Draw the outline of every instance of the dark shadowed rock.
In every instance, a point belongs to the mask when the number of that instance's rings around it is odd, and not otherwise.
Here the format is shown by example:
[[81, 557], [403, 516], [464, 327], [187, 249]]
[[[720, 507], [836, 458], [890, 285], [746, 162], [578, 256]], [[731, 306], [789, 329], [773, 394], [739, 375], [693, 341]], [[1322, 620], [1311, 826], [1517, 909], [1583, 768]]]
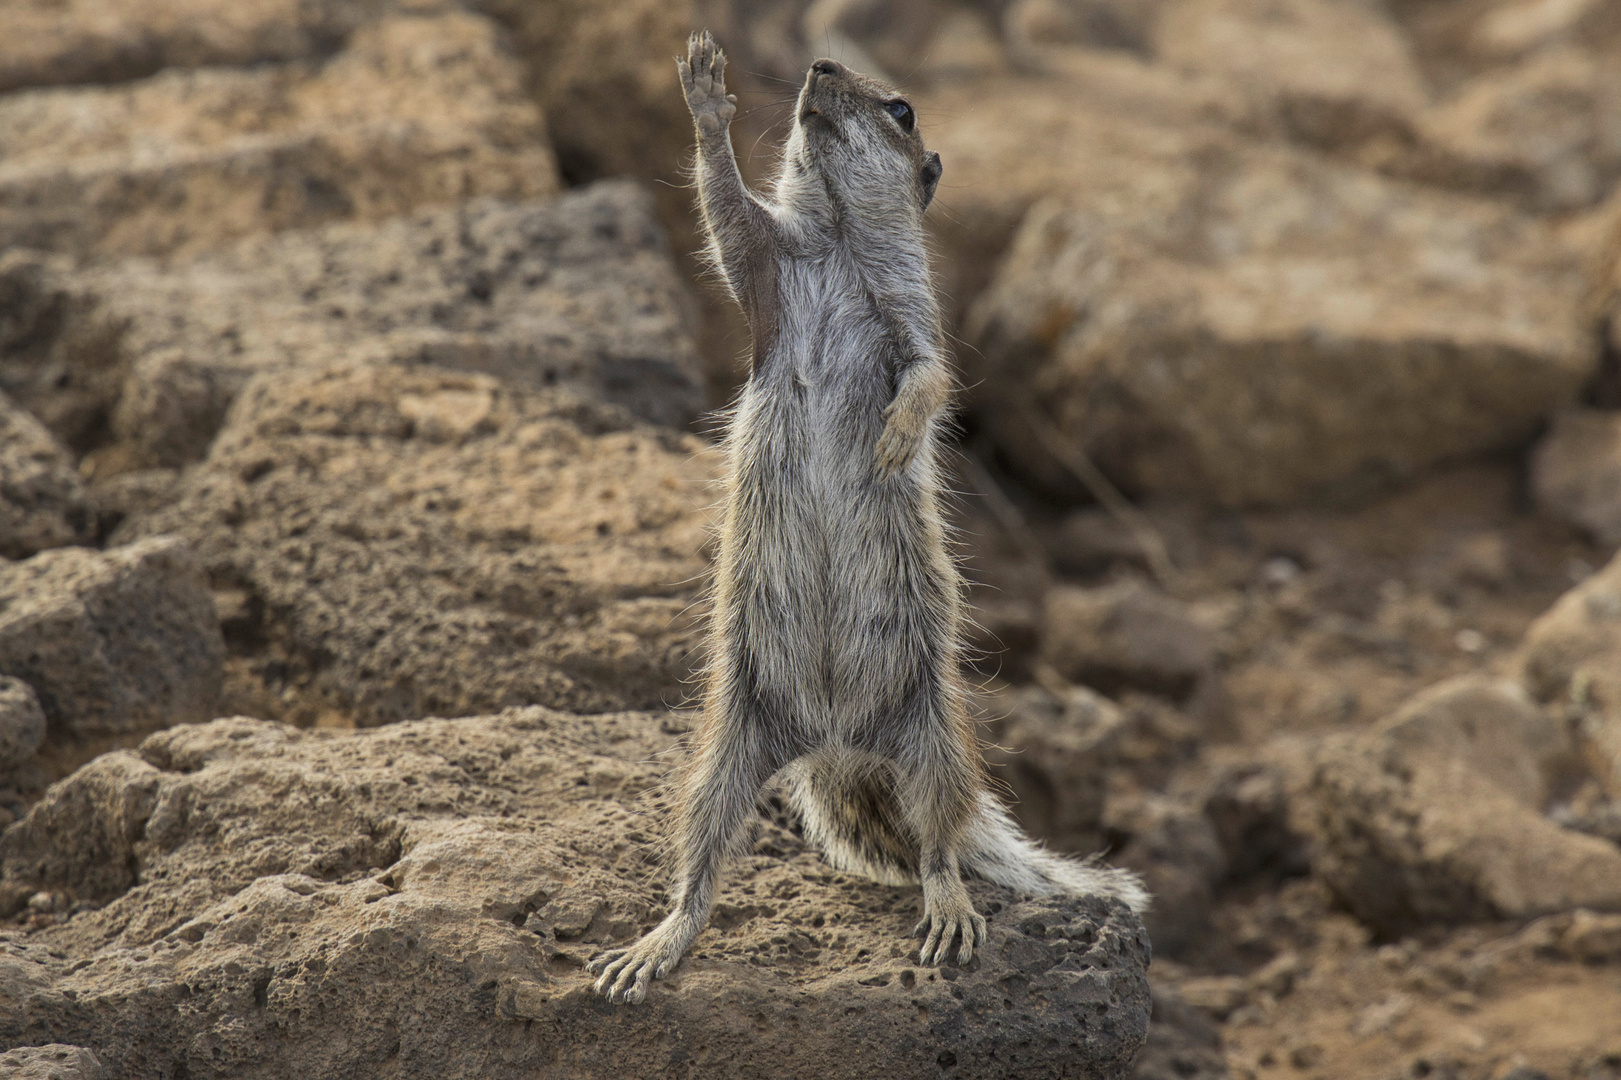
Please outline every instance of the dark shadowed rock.
[[1222, 1037], [1219, 1025], [1170, 986], [1156, 985], [1153, 990], [1153, 1007], [1148, 1039], [1132, 1070], [1132, 1080], [1226, 1080], [1229, 1075], [1222, 1049]]
[[[529, 708], [496, 717], [410, 722], [363, 733], [313, 733], [242, 718], [176, 729], [105, 757], [60, 784], [0, 841], [5, 890], [46, 889], [96, 905], [26, 936], [0, 935], [0, 1038], [10, 1043], [70, 1040], [90, 1047], [120, 1077], [456, 1076], [573, 1078], [690, 1075], [725, 1077], [1015, 1076], [1124, 1077], [1148, 1025], [1147, 938], [1124, 908], [1083, 900], [1028, 901], [980, 884], [972, 892], [990, 921], [990, 943], [969, 967], [919, 968], [912, 957], [917, 890], [876, 886], [833, 872], [788, 832], [762, 822], [721, 893], [714, 920], [679, 968], [638, 1007], [613, 1007], [593, 995], [580, 965], [601, 946], [631, 940], [661, 914], [651, 859], [660, 753], [672, 745], [660, 713], [578, 717]], [[100, 869], [122, 857], [126, 878], [113, 881]]]
[[1531, 489], [1539, 507], [1552, 516], [1587, 531], [1602, 543], [1613, 546], [1621, 543], [1621, 413], [1594, 409], [1573, 409], [1560, 413], [1548, 434], [1538, 443], [1531, 460]]
[[72, 458], [40, 422], [0, 392], [0, 557], [18, 559], [48, 548], [88, 542], [94, 534], [94, 516]]
[[1118, 851], [1110, 854], [1111, 862], [1137, 872], [1155, 902], [1143, 918], [1157, 950], [1166, 956], [1181, 957], [1204, 945], [1217, 932], [1210, 919], [1216, 890], [1227, 874], [1227, 860], [1214, 827], [1198, 806], [1183, 800], [1155, 795], [1139, 800], [1112, 814], [1110, 824], [1129, 837]]
[[244, 391], [206, 461], [186, 474], [171, 506], [127, 518], [116, 538], [175, 532], [192, 540], [215, 589], [232, 595], [229, 631], [252, 660], [258, 688], [248, 700], [311, 721], [329, 708], [367, 724], [428, 715], [461, 715], [536, 701], [587, 711], [679, 701], [690, 668], [695, 622], [687, 613], [701, 582], [711, 463], [696, 438], [636, 423], [627, 413], [558, 392], [508, 389], [492, 378], [425, 367], [366, 365], [262, 375]]
[[38, 697], [53, 734], [66, 737], [122, 735], [213, 717], [219, 700], [224, 650], [213, 601], [190, 545], [177, 537], [157, 536], [103, 553], [83, 548], [62, 548], [40, 553], [25, 561], [0, 565], [0, 673], [27, 681]]
[[1064, 677], [1110, 693], [1126, 688], [1137, 688], [1182, 697], [1191, 692], [1197, 682], [1211, 672], [1215, 659], [1215, 643], [1210, 633], [1193, 620], [1186, 606], [1139, 580], [1131, 579], [1098, 589], [1056, 588], [1048, 594], [1042, 634], [1043, 658]]

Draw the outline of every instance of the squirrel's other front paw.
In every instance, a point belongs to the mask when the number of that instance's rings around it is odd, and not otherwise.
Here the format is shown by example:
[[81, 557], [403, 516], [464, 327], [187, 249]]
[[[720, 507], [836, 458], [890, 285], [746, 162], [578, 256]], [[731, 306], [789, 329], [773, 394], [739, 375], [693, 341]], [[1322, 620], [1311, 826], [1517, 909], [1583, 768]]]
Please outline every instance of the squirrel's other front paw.
[[875, 464], [880, 478], [886, 479], [909, 466], [922, 445], [926, 427], [926, 418], [920, 415], [919, 410], [906, 407], [906, 399], [900, 398], [890, 404], [883, 412], [885, 424], [876, 445]]
[[876, 445], [875, 462], [879, 477], [885, 479], [906, 468], [915, 457], [922, 440], [918, 433], [903, 430], [900, 425], [892, 423], [885, 427]]
[[726, 56], [707, 30], [689, 37], [687, 58], [677, 60], [683, 90], [690, 110], [699, 128], [706, 133], [722, 131], [736, 114], [736, 98], [726, 93], [724, 83]]

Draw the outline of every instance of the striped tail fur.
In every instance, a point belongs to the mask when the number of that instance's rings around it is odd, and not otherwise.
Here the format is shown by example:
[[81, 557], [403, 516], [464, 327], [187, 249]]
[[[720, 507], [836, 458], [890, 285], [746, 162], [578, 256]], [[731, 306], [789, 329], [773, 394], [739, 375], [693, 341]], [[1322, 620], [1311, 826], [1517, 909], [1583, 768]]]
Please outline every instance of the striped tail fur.
[[[916, 884], [919, 847], [916, 833], [899, 806], [893, 776], [882, 762], [860, 760], [851, 755], [823, 755], [794, 763], [786, 773], [789, 800], [809, 838], [835, 867], [890, 885]], [[1007, 810], [989, 791], [979, 792], [977, 811], [966, 831], [959, 861], [963, 873], [988, 880], [1025, 894], [1095, 896], [1121, 900], [1137, 912], [1147, 911], [1152, 899], [1138, 877], [1129, 871], [1099, 866], [1097, 856], [1075, 859], [1056, 854], [1024, 835]]]

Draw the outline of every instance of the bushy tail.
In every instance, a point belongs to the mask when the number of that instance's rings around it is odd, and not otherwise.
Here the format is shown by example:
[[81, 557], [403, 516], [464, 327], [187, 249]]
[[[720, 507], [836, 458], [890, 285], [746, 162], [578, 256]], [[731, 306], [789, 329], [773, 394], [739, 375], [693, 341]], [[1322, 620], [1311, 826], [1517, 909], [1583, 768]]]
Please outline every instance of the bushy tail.
[[961, 862], [964, 871], [1024, 893], [1098, 896], [1121, 900], [1138, 913], [1148, 910], [1152, 898], [1136, 874], [1129, 871], [1099, 865], [1097, 854], [1079, 860], [1056, 854], [1024, 835], [1005, 808], [988, 792], [979, 793], [979, 811], [968, 830]]
[[[916, 883], [919, 846], [915, 831], [898, 805], [893, 777], [887, 768], [842, 757], [799, 761], [787, 771], [788, 797], [809, 838], [836, 867], [892, 885]], [[1119, 899], [1138, 912], [1148, 909], [1152, 899], [1135, 873], [1098, 865], [1096, 856], [1078, 860], [1052, 853], [1023, 834], [1006, 809], [988, 791], [979, 792], [977, 813], [967, 831], [959, 862], [964, 872], [1030, 895], [1083, 895]]]

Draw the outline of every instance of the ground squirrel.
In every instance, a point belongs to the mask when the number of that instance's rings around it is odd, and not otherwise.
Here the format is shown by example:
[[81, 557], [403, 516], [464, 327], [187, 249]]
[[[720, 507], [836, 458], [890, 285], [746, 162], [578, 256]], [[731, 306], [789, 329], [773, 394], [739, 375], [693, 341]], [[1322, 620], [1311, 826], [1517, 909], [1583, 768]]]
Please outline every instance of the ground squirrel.
[[741, 178], [727, 132], [736, 103], [724, 90], [725, 57], [706, 32], [691, 39], [678, 73], [698, 131], [697, 188], [713, 263], [746, 313], [752, 336], [753, 370], [726, 422], [724, 517], [716, 566], [706, 698], [691, 752], [674, 788], [672, 909], [660, 925], [628, 949], [608, 951], [589, 965], [604, 996], [633, 1003], [674, 966], [707, 922], [722, 866], [765, 782], [781, 772], [806, 834], [834, 865], [891, 884], [922, 883], [921, 963], [969, 959], [987, 931], [962, 882], [966, 871], [1028, 893], [1097, 894], [1144, 906], [1148, 896], [1133, 875], [1055, 856], [1024, 837], [988, 789], [960, 670], [962, 597], [940, 508], [939, 428], [951, 381], [921, 223], [942, 172], [939, 156], [924, 149], [912, 107], [891, 89], [827, 59], [811, 65], [769, 202], [751, 192]]

